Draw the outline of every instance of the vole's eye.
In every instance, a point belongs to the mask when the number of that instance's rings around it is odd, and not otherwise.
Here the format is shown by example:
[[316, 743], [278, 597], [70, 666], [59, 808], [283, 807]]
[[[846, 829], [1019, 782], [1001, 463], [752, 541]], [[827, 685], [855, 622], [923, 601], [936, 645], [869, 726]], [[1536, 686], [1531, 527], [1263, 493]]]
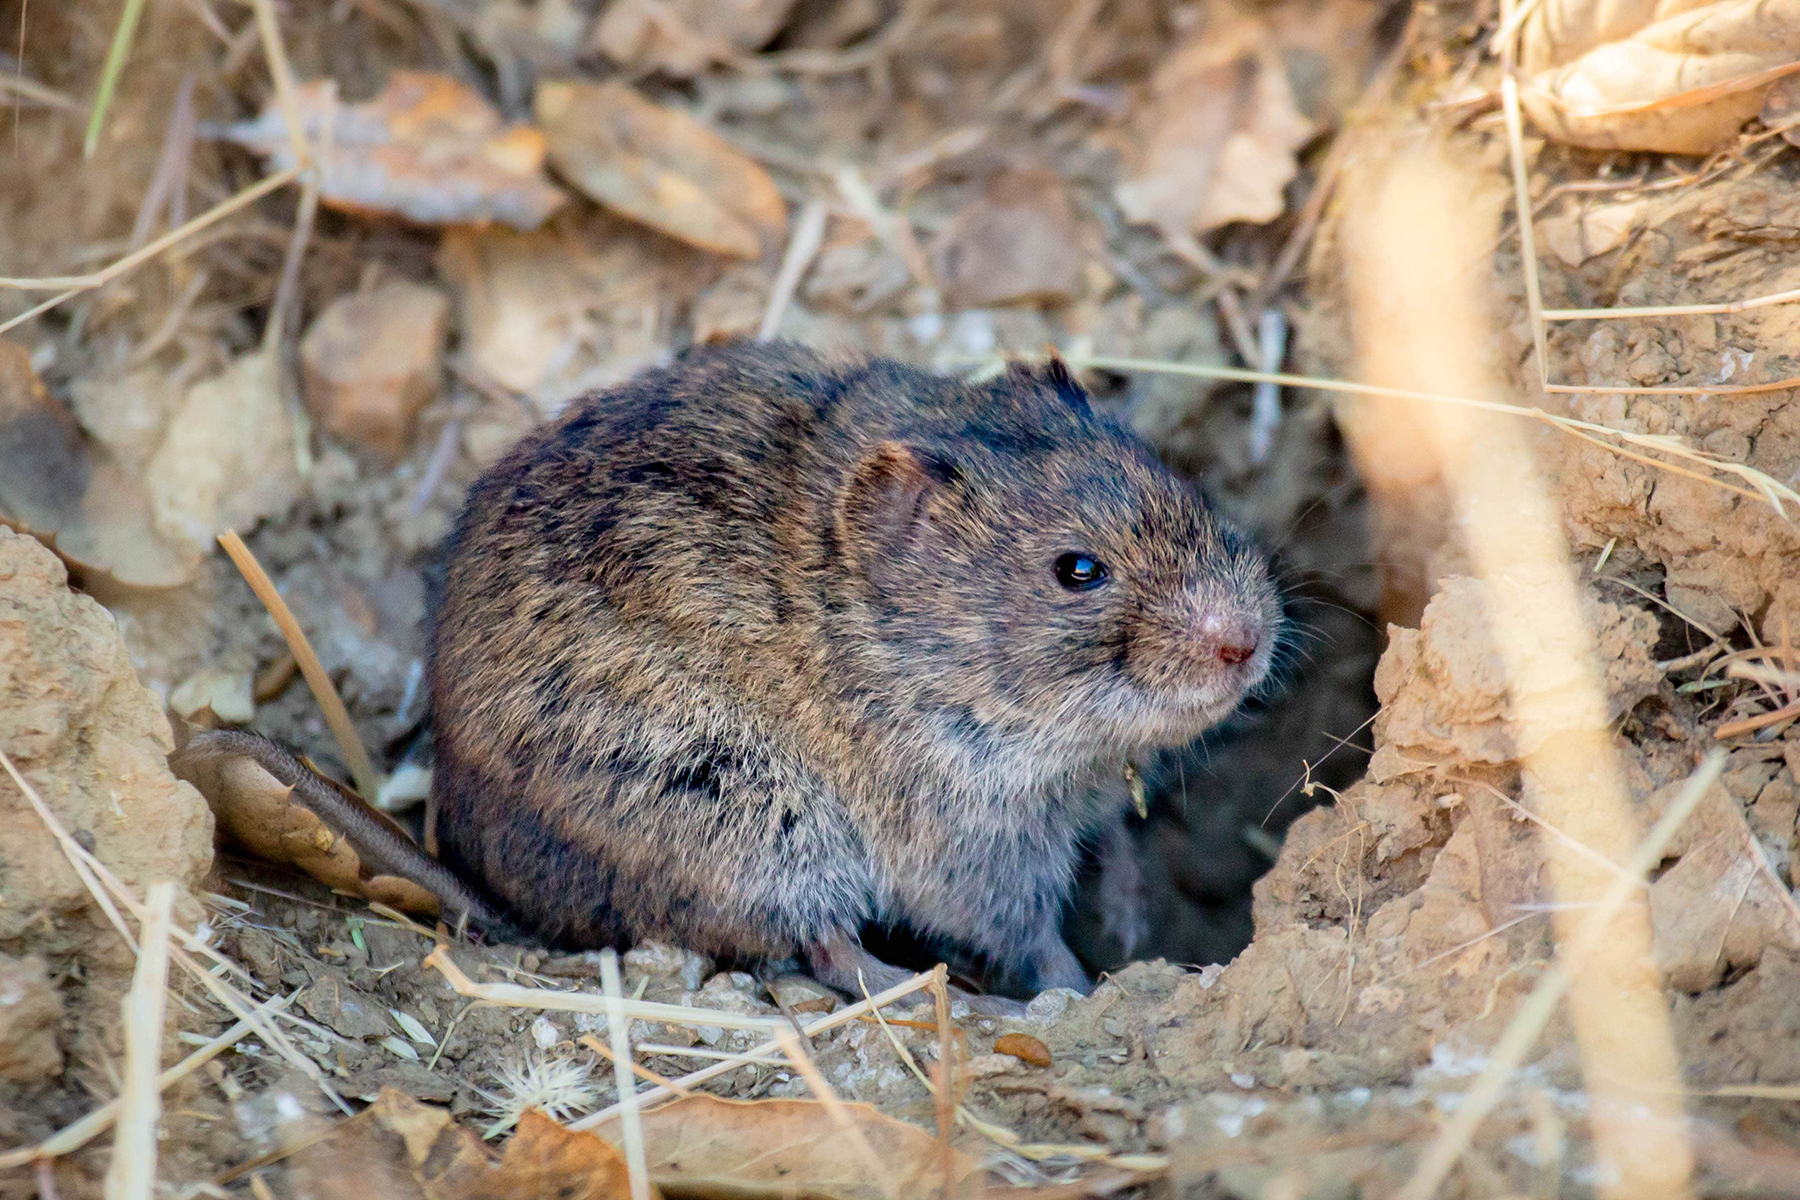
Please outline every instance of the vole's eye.
[[1059, 557], [1055, 565], [1056, 576], [1060, 584], [1067, 589], [1078, 591], [1090, 590], [1104, 583], [1108, 577], [1107, 569], [1103, 564], [1088, 555], [1080, 553], [1066, 553]]

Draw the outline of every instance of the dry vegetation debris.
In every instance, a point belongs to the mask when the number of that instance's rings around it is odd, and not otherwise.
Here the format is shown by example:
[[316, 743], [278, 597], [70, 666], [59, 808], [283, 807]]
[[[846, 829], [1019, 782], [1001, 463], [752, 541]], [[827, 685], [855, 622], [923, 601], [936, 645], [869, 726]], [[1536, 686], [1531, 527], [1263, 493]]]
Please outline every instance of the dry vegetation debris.
[[[187, 4], [61, 6], [4, 2], [7, 183], [0, 202], [0, 749], [20, 773], [0, 794], [0, 1195], [100, 1195], [111, 1160], [201, 1195], [644, 1195], [920, 1195], [947, 1178], [1050, 1194], [1296, 1195], [1547, 1194], [1605, 1186], [1619, 1130], [1690, 1154], [1701, 1193], [1800, 1192], [1800, 867], [1800, 414], [1793, 5], [1594, 5], [1575, 0], [1426, 9], [1350, 0], [1266, 4], [885, 0], [361, 0], [333, 5]], [[634, 947], [610, 990], [597, 957], [447, 942], [407, 917], [431, 904], [370, 874], [341, 836], [262, 780], [205, 787], [233, 841], [215, 858], [209, 809], [165, 764], [187, 727], [253, 723], [405, 811], [428, 767], [418, 660], [432, 552], [473, 476], [569, 399], [710, 338], [762, 334], [963, 370], [1058, 345], [1106, 406], [1283, 553], [1307, 631], [1285, 695], [1146, 774], [1156, 808], [1134, 835], [1142, 894], [1083, 894], [1070, 928], [1104, 981], [1089, 998], [1049, 993], [1013, 1025], [929, 1007], [930, 974], [871, 1009], [793, 976], [764, 981], [671, 946]], [[1614, 881], [1622, 869], [1557, 825], [1536, 760], [1553, 737], [1520, 719], [1513, 663], [1495, 625], [1530, 623], [1517, 597], [1568, 585], [1585, 628], [1542, 632], [1549, 660], [1589, 639], [1630, 821], [1668, 834], [1625, 906], [1643, 923], [1680, 1073], [1655, 1102], [1685, 1109], [1681, 1122], [1617, 1124], [1585, 1075], [1580, 1008], [1533, 1008], [1575, 944], [1553, 862], [1570, 853]], [[1471, 352], [1505, 395], [1396, 396], [1369, 348], [1421, 318], [1346, 291], [1359, 263], [1352, 182], [1419, 140], [1447, 142], [1469, 184], [1468, 227], [1512, 213], [1464, 273], [1489, 299], [1495, 332]], [[1436, 452], [1418, 404], [1502, 399], [1544, 423], [1532, 446], [1575, 560], [1565, 577], [1486, 580], [1464, 539], [1462, 479]], [[177, 881], [166, 1004], [120, 1021], [157, 880]], [[243, 530], [312, 643], [290, 646], [213, 542]], [[1122, 901], [1143, 906], [1131, 947], [1104, 916]], [[157, 1144], [145, 1063], [165, 1066]], [[617, 1080], [637, 1076], [643, 1110], [625, 1114]], [[1456, 1114], [1492, 1105], [1455, 1146]], [[1299, 376], [1278, 376], [1290, 324]]]

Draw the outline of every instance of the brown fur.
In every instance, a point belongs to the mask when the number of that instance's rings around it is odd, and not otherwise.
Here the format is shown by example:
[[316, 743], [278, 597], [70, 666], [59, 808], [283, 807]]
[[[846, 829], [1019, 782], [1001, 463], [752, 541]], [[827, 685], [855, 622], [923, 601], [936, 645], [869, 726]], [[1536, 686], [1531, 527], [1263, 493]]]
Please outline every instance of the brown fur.
[[[1060, 365], [971, 386], [884, 361], [834, 364], [792, 345], [713, 348], [572, 405], [557, 421], [528, 437], [476, 484], [450, 543], [431, 656], [439, 835], [446, 864], [480, 883], [515, 919], [555, 943], [589, 947], [657, 937], [739, 960], [806, 958], [827, 982], [853, 981], [858, 932], [869, 923], [903, 926], [989, 966], [991, 983], [1016, 993], [1087, 982], [1057, 930], [1080, 844], [1119, 815], [1121, 760], [1148, 747], [1183, 743], [1223, 718], [1266, 671], [1280, 616], [1264, 556], [1226, 528], [1132, 436], [1095, 414]], [[1107, 584], [1083, 593], [1059, 584], [1053, 565], [1065, 552], [1085, 552], [1111, 568]]]

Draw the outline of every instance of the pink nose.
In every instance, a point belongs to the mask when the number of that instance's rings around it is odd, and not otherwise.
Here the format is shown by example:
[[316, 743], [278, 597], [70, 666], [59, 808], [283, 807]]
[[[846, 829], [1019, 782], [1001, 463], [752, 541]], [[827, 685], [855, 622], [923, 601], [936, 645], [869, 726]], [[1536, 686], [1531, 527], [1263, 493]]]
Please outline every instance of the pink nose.
[[1255, 638], [1243, 638], [1238, 640], [1222, 642], [1218, 647], [1217, 654], [1221, 662], [1230, 665], [1242, 664], [1252, 657], [1259, 645]]

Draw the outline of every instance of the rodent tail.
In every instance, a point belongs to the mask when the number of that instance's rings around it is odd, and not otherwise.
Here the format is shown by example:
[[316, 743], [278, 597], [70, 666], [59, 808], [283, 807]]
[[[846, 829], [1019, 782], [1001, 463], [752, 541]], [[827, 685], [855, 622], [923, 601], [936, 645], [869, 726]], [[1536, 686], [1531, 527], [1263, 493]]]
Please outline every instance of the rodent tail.
[[480, 894], [418, 846], [388, 816], [324, 778], [285, 748], [261, 735], [240, 731], [216, 730], [199, 733], [171, 760], [177, 774], [185, 776], [188, 767], [229, 757], [248, 757], [294, 793], [298, 800], [349, 842], [365, 865], [374, 873], [399, 876], [438, 896], [442, 917], [453, 926], [464, 920], [494, 941], [527, 942], [533, 940]]

